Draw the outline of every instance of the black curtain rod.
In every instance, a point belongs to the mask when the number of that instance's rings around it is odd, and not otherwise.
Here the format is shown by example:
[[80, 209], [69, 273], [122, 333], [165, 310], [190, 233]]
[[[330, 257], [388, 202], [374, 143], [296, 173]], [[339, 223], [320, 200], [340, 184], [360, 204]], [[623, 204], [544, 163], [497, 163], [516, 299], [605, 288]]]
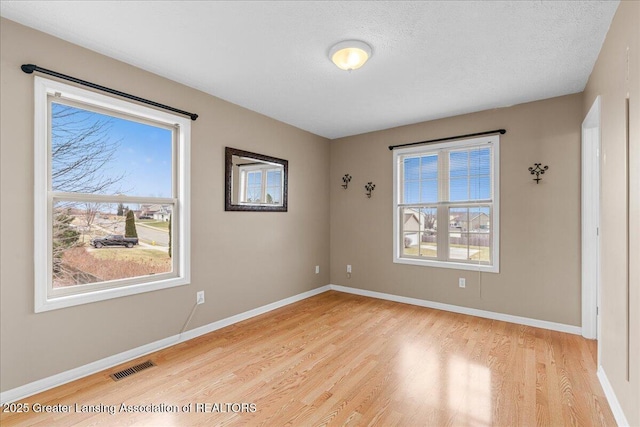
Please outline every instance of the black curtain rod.
[[133, 95], [109, 88], [73, 77], [40, 67], [33, 64], [23, 64], [21, 67], [22, 71], [28, 74], [31, 74], [35, 71], [69, 81], [95, 89], [146, 104], [177, 113], [188, 116], [194, 121], [198, 118], [198, 114], [192, 113], [142, 98]]
[[446, 141], [451, 140], [462, 139], [474, 137], [479, 136], [495, 134], [498, 133], [503, 134], [507, 133], [505, 129], [499, 129], [495, 130], [470, 134], [454, 136], [418, 142], [408, 143], [396, 145], [388, 146], [389, 150], [392, 150], [396, 148], [410, 146]]

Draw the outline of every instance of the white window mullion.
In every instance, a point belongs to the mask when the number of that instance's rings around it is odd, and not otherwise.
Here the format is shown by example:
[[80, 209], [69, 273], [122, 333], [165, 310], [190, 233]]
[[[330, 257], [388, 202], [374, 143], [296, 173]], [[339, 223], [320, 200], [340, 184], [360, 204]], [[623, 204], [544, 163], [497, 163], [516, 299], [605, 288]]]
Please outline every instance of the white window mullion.
[[417, 176], [418, 182], [418, 200], [423, 203], [422, 196], [423, 192], [422, 191], [422, 186], [423, 182], [422, 175], [422, 157], [419, 157], [418, 168], [418, 178]]
[[[397, 192], [397, 196], [394, 202], [399, 204], [404, 203], [405, 199], [403, 180], [397, 179], [396, 185], [395, 187]], [[405, 171], [404, 170], [404, 156], [398, 156], [395, 164], [397, 168], [397, 176], [404, 176]]]
[[491, 257], [493, 266], [495, 271], [499, 271], [500, 259], [500, 190], [500, 140], [499, 136], [491, 145], [491, 193], [491, 211], [490, 222], [491, 250], [492, 254]]
[[177, 199], [183, 184], [182, 164], [181, 159], [182, 155], [180, 148], [181, 146], [180, 141], [181, 129], [180, 124], [176, 124], [175, 127], [176, 131], [173, 132], [172, 151], [172, 158], [171, 167], [173, 180], [172, 181], [171, 196], [173, 199]]
[[449, 250], [449, 208], [448, 204], [449, 200], [450, 185], [449, 178], [449, 167], [450, 169], [449, 155], [447, 150], [440, 150], [438, 157], [439, 164], [438, 171], [438, 179], [440, 191], [439, 199], [440, 205], [438, 211], [438, 219], [443, 221], [444, 226], [441, 232], [439, 228], [438, 241], [438, 259], [442, 261], [447, 261]]
[[260, 199], [261, 203], [266, 203], [266, 188], [267, 180], [268, 170], [263, 170], [262, 174], [261, 175], [261, 195]]
[[240, 190], [239, 198], [238, 202], [246, 202], [247, 188], [246, 188], [248, 180], [247, 179], [247, 171], [243, 170], [241, 170], [239, 174], [240, 180], [240, 184], [239, 182], [240, 188], [239, 186]]
[[437, 250], [438, 256], [436, 257], [440, 260], [446, 260], [446, 255], [448, 252], [448, 232], [449, 226], [448, 207], [445, 203], [438, 204], [437, 216], [438, 224], [443, 224], [443, 226], [438, 225], [437, 243]]
[[467, 200], [471, 200], [471, 178], [472, 174], [471, 167], [471, 151], [470, 149], [467, 153], [467, 169], [466, 167], [467, 175]]

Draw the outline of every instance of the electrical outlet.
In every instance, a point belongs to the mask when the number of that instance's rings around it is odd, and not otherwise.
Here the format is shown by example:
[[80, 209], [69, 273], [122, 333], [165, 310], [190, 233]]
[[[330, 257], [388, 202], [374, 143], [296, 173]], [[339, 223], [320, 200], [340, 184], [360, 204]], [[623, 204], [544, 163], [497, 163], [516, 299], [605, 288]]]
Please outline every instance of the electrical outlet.
[[352, 273], [352, 267], [351, 265], [347, 265], [346, 269], [347, 273]]
[[319, 274], [320, 272], [320, 266], [316, 265], [318, 266], [315, 266], [315, 274]]
[[466, 286], [466, 279], [464, 278], [459, 278], [459, 287], [461, 288], [465, 288]]
[[204, 291], [198, 291], [197, 294], [197, 304], [202, 304], [205, 302], [205, 298]]

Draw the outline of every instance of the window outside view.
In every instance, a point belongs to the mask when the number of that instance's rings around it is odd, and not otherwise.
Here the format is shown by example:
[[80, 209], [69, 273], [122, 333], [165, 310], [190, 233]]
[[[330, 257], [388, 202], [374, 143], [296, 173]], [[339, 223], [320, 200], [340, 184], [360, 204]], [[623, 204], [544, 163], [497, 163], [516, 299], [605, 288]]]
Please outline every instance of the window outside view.
[[252, 166], [248, 169], [240, 165], [240, 172], [243, 176], [244, 187], [241, 192], [240, 203], [255, 204], [282, 205], [283, 175], [282, 168], [273, 169], [271, 165], [267, 165], [260, 167]]
[[262, 171], [258, 170], [259, 171], [250, 171], [246, 172], [246, 199], [242, 202], [253, 203], [260, 203], [262, 199]]
[[[491, 148], [474, 148], [459, 150], [445, 150], [440, 152], [405, 157], [402, 161], [402, 196], [400, 211], [400, 217], [402, 221], [402, 256], [431, 258], [458, 261], [491, 263]], [[443, 230], [447, 234], [448, 254], [438, 254], [438, 207], [445, 213], [439, 217], [448, 221]], [[443, 187], [447, 189], [444, 195], [439, 194]], [[438, 158], [446, 155], [446, 162]]]
[[[75, 106], [59, 103], [54, 100], [50, 105], [51, 190], [53, 195], [51, 231], [53, 289], [172, 272], [173, 268], [171, 248], [171, 218], [174, 210], [173, 193], [173, 131], [165, 128], [83, 109]], [[130, 199], [140, 198], [140, 202], [117, 202], [119, 196], [126, 196]]]
[[282, 171], [278, 169], [267, 171], [266, 181], [265, 198], [265, 202], [269, 204], [282, 204]]

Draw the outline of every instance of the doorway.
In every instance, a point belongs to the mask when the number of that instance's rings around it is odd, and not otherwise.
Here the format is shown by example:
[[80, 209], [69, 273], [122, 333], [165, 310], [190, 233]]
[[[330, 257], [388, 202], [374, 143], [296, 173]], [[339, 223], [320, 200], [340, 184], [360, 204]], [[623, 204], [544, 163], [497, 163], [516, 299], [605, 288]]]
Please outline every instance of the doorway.
[[[582, 335], [589, 339], [598, 339], [600, 334], [599, 308], [600, 264], [600, 231], [599, 227], [600, 207], [600, 108], [601, 101], [599, 95], [594, 102], [582, 125], [582, 165], [581, 196], [582, 250]], [[598, 364], [600, 359], [600, 352], [598, 348]]]

